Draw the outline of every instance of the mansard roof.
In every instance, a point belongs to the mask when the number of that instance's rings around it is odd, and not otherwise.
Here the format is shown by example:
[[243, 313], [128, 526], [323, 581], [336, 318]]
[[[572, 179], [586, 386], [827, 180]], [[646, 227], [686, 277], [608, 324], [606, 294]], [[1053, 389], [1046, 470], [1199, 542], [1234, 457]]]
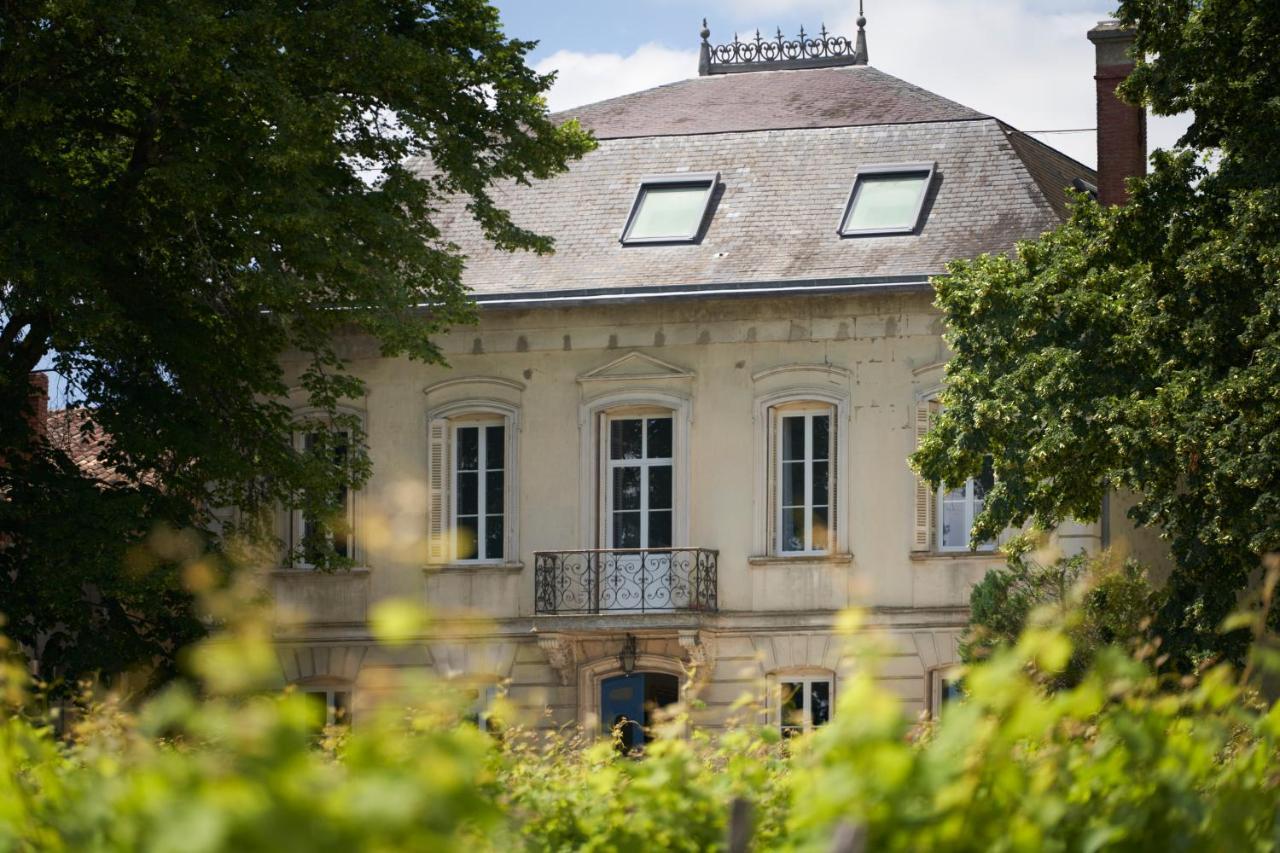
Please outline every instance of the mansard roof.
[[[510, 210], [516, 223], [555, 240], [555, 254], [503, 253], [489, 246], [460, 204], [440, 212], [443, 235], [458, 244], [467, 256], [464, 280], [483, 306], [556, 300], [650, 298], [757, 290], [811, 291], [898, 287], [921, 289], [952, 260], [989, 252], [1008, 252], [1018, 240], [1036, 237], [1062, 222], [1073, 181], [1095, 182], [1093, 171], [1001, 122], [864, 65], [704, 76], [559, 113], [558, 118], [576, 117], [596, 133], [600, 146], [560, 176], [525, 187], [512, 183], [496, 187], [495, 201]], [[871, 165], [927, 163], [937, 164], [919, 227], [913, 234], [845, 237], [838, 232], [858, 168]], [[619, 239], [643, 179], [686, 172], [719, 174], [702, 231], [691, 244], [623, 245]]]

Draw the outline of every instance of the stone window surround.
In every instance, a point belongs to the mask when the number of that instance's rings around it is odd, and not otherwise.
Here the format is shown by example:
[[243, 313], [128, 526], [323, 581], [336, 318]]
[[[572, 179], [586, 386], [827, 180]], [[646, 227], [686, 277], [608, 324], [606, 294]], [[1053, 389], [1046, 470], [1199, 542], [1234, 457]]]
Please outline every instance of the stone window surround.
[[[449, 424], [444, 434], [452, 455], [453, 427], [458, 421], [469, 418], [501, 420], [505, 426], [504, 487], [504, 539], [503, 558], [499, 560], [456, 560], [453, 553], [453, 539], [449, 537], [446, 553], [429, 557], [428, 566], [433, 570], [518, 572], [524, 568], [519, 558], [519, 504], [520, 474], [518, 449], [521, 426], [519, 396], [524, 389], [524, 384], [498, 377], [475, 376], [450, 378], [423, 389], [430, 399], [451, 396], [456, 399], [429, 407], [426, 413], [427, 459], [427, 477], [429, 490], [433, 474], [430, 461], [432, 425], [438, 422]], [[445, 465], [445, 492], [442, 510], [444, 514], [443, 526], [447, 527], [454, 514], [453, 503], [452, 463]], [[433, 513], [429, 500], [427, 515], [428, 533], [433, 525]], [[493, 392], [514, 396], [515, 402], [488, 395]]]
[[[1004, 559], [999, 550], [1001, 543], [1014, 531], [1009, 531], [979, 548], [961, 548], [944, 549], [940, 547], [941, 533], [941, 506], [942, 488], [928, 489], [920, 476], [912, 472], [913, 484], [912, 492], [914, 505], [912, 511], [914, 532], [910, 556], [912, 561], [959, 559]], [[922, 429], [940, 409], [939, 397], [944, 387], [942, 383], [933, 383], [916, 392], [913, 417], [915, 428], [912, 447], [912, 453], [919, 445]], [[921, 543], [920, 517], [923, 500], [928, 502], [923, 508], [927, 515], [927, 545]], [[942, 371], [944, 363], [936, 363], [914, 370], [917, 376]]]
[[[348, 492], [349, 557], [357, 568], [365, 568], [365, 555], [361, 543], [360, 533], [363, 498], [360, 490], [351, 488]], [[292, 556], [293, 548], [303, 524], [302, 514], [300, 510], [289, 508], [284, 510], [282, 527], [285, 541], [288, 545], [280, 572], [312, 572], [314, 567], [308, 564], [294, 563]], [[339, 405], [335, 407], [338, 414], [357, 418], [361, 428], [367, 432], [367, 420], [365, 411], [350, 405]], [[327, 416], [327, 412], [312, 406], [301, 406], [291, 410], [294, 421], [307, 418], [322, 418]], [[295, 449], [299, 449], [304, 432], [295, 431], [290, 435]]]
[[[800, 380], [756, 395], [753, 406], [754, 438], [753, 464], [754, 468], [752, 551], [749, 564], [762, 566], [780, 563], [826, 561], [848, 563], [850, 559], [849, 519], [851, 515], [850, 496], [850, 395], [848, 391], [849, 373], [846, 369], [826, 364], [790, 364], [757, 372], [752, 378], [757, 386]], [[835, 551], [824, 555], [779, 553], [774, 529], [776, 508], [772, 505], [770, 483], [775, 466], [770, 449], [770, 436], [774, 420], [773, 409], [795, 403], [813, 403], [833, 407], [837, 454], [834, 475], [835, 483], [834, 496], [836, 509], [832, 517], [836, 526]]]
[[687, 395], [651, 388], [634, 388], [605, 394], [582, 402], [579, 407], [580, 462], [579, 495], [579, 547], [586, 549], [604, 547], [604, 528], [605, 496], [602, 472], [608, 469], [603, 459], [608, 447], [602, 436], [603, 425], [608, 415], [619, 410], [649, 408], [670, 411], [672, 418], [673, 440], [673, 490], [672, 547], [689, 547], [690, 525], [689, 505], [691, 482], [690, 436], [692, 424], [692, 401]]

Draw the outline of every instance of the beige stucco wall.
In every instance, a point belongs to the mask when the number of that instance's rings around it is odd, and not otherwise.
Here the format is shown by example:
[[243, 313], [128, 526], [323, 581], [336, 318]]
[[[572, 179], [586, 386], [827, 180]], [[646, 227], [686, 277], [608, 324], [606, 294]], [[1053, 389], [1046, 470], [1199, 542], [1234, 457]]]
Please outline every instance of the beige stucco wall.
[[[304, 679], [291, 649], [368, 647], [364, 621], [370, 607], [386, 597], [409, 597], [459, 620], [463, 634], [490, 677], [509, 680], [512, 698], [531, 707], [551, 706], [556, 722], [583, 716], [594, 682], [579, 677], [593, 661], [611, 661], [625, 632], [635, 633], [657, 658], [688, 662], [700, 631], [715, 660], [703, 695], [712, 723], [744, 687], [780, 668], [836, 666], [827, 648], [839, 610], [853, 605], [869, 609], [869, 624], [888, 632], [898, 651], [883, 675], [914, 711], [925, 706], [927, 669], [954, 660], [955, 638], [965, 620], [968, 590], [1000, 556], [912, 554], [914, 479], [904, 460], [913, 449], [915, 403], [941, 383], [945, 352], [939, 315], [923, 292], [774, 298], [681, 299], [626, 305], [484, 311], [478, 326], [456, 330], [440, 339], [449, 367], [379, 357], [374, 342], [352, 337], [339, 345], [369, 392], [357, 405], [366, 420], [373, 476], [356, 503], [357, 554], [365, 570], [333, 578], [275, 572], [273, 586], [283, 610], [281, 644], [286, 679]], [[719, 549], [719, 614], [550, 617], [534, 615], [533, 552], [594, 546], [590, 452], [592, 402], [632, 391], [684, 400], [688, 418], [687, 537], [675, 544]], [[471, 395], [518, 409], [518, 552], [515, 564], [495, 567], [427, 569], [425, 555], [428, 412]], [[846, 491], [838, 522], [847, 534], [847, 552], [828, 559], [766, 559], [762, 546], [758, 416], [761, 400], [791, 387], [822, 389], [845, 400], [840, 431]], [[442, 648], [424, 637], [421, 658], [380, 663], [377, 651], [362, 657], [352, 681], [380, 666], [423, 666], [451, 676], [470, 665], [468, 653], [453, 651], [450, 665], [441, 665]], [[1095, 525], [1065, 530], [1064, 547], [1095, 549], [1099, 543]], [[773, 650], [799, 637], [791, 646], [781, 662]]]

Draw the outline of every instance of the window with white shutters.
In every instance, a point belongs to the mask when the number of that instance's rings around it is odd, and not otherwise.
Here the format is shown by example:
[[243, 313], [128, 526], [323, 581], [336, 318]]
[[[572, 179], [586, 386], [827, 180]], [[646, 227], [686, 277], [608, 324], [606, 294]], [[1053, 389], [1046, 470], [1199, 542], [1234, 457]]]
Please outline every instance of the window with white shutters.
[[513, 533], [514, 485], [514, 415], [484, 409], [454, 407], [446, 417], [433, 417], [428, 424], [428, 562], [432, 564], [474, 564], [514, 562], [516, 558]]

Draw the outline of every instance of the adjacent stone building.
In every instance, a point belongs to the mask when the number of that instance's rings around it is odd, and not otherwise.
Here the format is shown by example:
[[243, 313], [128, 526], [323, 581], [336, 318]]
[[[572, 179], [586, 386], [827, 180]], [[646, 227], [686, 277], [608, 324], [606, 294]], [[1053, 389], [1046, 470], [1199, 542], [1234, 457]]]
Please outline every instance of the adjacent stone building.
[[[948, 354], [929, 282], [953, 259], [1004, 251], [1055, 226], [1066, 216], [1069, 190], [1094, 191], [1095, 172], [1003, 122], [894, 78], [866, 64], [866, 44], [827, 36], [712, 46], [704, 28], [700, 76], [565, 112], [595, 132], [600, 147], [558, 178], [496, 194], [518, 224], [555, 239], [555, 255], [510, 254], [493, 250], [461, 209], [445, 214], [444, 234], [463, 248], [481, 320], [440, 339], [449, 367], [381, 358], [370, 340], [341, 343], [370, 392], [352, 408], [366, 427], [375, 474], [366, 488], [348, 499], [354, 534], [343, 546], [362, 568], [330, 575], [292, 566], [273, 572], [283, 676], [340, 708], [372, 698], [397, 670], [424, 669], [474, 685], [480, 701], [500, 690], [546, 725], [579, 722], [591, 730], [678, 698], [694, 663], [704, 726], [719, 726], [743, 692], [756, 694], [778, 725], [804, 730], [827, 719], [847, 665], [836, 627], [842, 609], [858, 606], [894, 646], [881, 675], [915, 713], [943, 702], [972, 583], [1002, 561], [991, 543], [971, 549], [968, 528], [984, 497], [982, 479], [935, 492], [916, 479], [905, 463], [935, 409]], [[366, 622], [371, 605], [393, 596], [424, 602], [442, 617], [421, 643], [395, 657], [373, 645]], [[1068, 525], [1058, 532], [1065, 551], [1101, 546], [1102, 525]], [[287, 542], [301, 520], [284, 512], [280, 533]]]

